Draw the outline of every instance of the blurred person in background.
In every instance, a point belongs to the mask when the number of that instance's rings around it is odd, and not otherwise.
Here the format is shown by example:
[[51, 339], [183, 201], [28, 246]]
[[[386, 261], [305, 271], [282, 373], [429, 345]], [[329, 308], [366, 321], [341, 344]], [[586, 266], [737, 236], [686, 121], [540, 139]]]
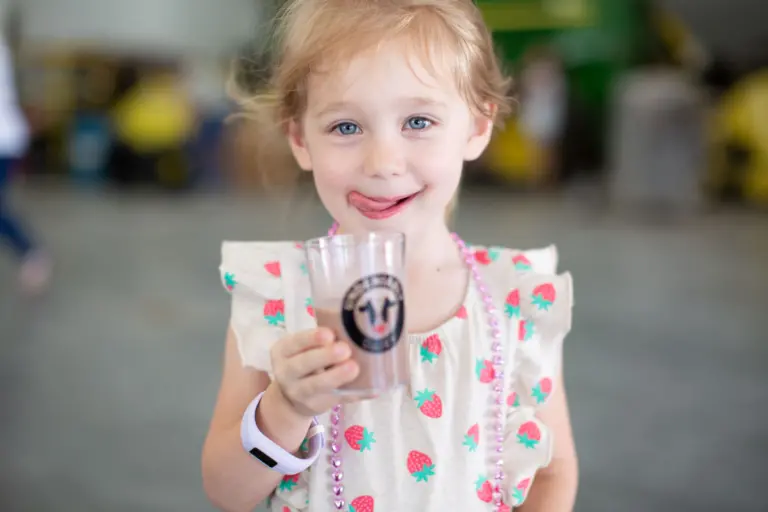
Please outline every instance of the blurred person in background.
[[559, 174], [560, 160], [560, 147], [565, 130], [568, 102], [568, 89], [564, 68], [557, 54], [548, 47], [535, 47], [526, 55], [520, 78], [520, 91], [521, 99], [520, 112], [522, 128], [535, 145], [535, 158], [532, 171], [537, 174], [537, 182], [546, 187], [554, 185]]
[[51, 272], [51, 263], [47, 255], [41, 251], [17, 218], [12, 214], [7, 203], [7, 190], [10, 184], [12, 173], [26, 152], [29, 142], [29, 129], [18, 101], [15, 86], [15, 79], [11, 51], [4, 39], [0, 35], [0, 238], [9, 244], [20, 263], [19, 278], [22, 289], [26, 292], [32, 294], [42, 291], [48, 283]]

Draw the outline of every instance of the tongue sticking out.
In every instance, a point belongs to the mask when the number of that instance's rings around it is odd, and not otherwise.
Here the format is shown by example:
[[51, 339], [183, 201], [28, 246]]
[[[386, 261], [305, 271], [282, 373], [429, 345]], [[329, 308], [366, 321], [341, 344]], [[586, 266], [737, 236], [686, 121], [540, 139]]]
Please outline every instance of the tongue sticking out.
[[394, 206], [407, 197], [403, 198], [372, 198], [361, 194], [357, 192], [351, 192], [348, 196], [348, 200], [350, 204], [359, 210], [377, 212], [384, 211]]

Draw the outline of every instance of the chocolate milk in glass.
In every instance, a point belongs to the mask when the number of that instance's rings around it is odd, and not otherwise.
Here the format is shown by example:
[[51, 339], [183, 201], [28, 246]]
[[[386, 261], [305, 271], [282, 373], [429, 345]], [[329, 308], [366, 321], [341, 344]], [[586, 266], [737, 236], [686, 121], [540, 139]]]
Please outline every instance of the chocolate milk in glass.
[[312, 240], [306, 244], [315, 315], [318, 326], [330, 328], [336, 335], [338, 340], [348, 344], [352, 352], [352, 358], [361, 366], [358, 377], [338, 390], [340, 394], [376, 395], [395, 389], [407, 383], [409, 378], [409, 350], [406, 339], [404, 297], [402, 278], [404, 258], [403, 236], [396, 233], [368, 233], [360, 236], [340, 235]]

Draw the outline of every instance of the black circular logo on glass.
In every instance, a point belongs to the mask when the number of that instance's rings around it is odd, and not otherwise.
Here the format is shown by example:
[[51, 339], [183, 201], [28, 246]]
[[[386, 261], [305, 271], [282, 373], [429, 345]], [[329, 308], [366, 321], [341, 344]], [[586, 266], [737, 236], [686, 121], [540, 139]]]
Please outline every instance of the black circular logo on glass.
[[364, 277], [355, 282], [345, 294], [342, 306], [342, 323], [351, 341], [366, 351], [376, 353], [382, 353], [390, 350], [399, 342], [403, 332], [405, 315], [402, 283], [395, 277], [385, 273], [381, 273]]

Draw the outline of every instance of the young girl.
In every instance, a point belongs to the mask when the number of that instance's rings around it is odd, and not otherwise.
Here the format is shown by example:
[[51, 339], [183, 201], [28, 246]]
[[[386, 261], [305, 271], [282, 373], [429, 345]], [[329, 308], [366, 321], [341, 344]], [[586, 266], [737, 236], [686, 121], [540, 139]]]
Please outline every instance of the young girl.
[[249, 511], [265, 499], [271, 512], [324, 511], [384, 512], [507, 511], [516, 506], [525, 511], [564, 512], [573, 508], [577, 484], [577, 464], [561, 370], [561, 342], [570, 328], [572, 295], [570, 275], [556, 275], [557, 256], [553, 247], [528, 251], [467, 245], [446, 227], [446, 210], [457, 191], [464, 161], [478, 158], [488, 144], [495, 121], [509, 111], [505, 96], [508, 85], [495, 60], [490, 36], [476, 7], [468, 0], [293, 0], [285, 7], [269, 106], [274, 107], [299, 166], [312, 174], [322, 202], [337, 223], [331, 230], [340, 234], [392, 229], [406, 234], [408, 349], [410, 353], [410, 384], [404, 390], [369, 399], [338, 404], [334, 389], [356, 377], [358, 370], [346, 345], [335, 340], [332, 331], [316, 327], [303, 251], [297, 242], [224, 243], [221, 269], [224, 286], [232, 293], [232, 313], [226, 345], [223, 380], [203, 453], [203, 480], [208, 497], [223, 511]]

